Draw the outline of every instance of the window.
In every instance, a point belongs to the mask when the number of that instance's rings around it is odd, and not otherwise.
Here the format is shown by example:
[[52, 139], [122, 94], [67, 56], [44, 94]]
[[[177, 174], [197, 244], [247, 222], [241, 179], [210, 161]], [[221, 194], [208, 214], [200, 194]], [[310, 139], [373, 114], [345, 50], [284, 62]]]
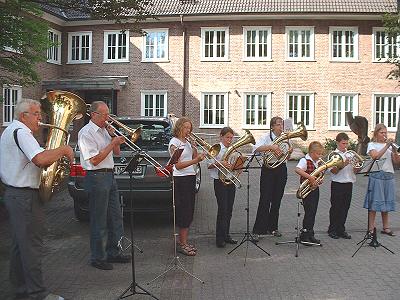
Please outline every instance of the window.
[[373, 28], [373, 39], [374, 43], [373, 47], [374, 51], [374, 61], [386, 61], [386, 59], [397, 58], [399, 54], [398, 48], [400, 43], [400, 35], [396, 38], [393, 37], [391, 38], [388, 37], [383, 28]]
[[104, 63], [111, 62], [129, 62], [129, 31], [104, 31]]
[[314, 125], [313, 126], [314, 118], [314, 93], [288, 93], [287, 96], [287, 117], [293, 119], [293, 124], [297, 124], [299, 121], [303, 122], [307, 129], [312, 129]]
[[358, 114], [358, 94], [330, 94], [330, 110], [331, 108], [330, 117], [330, 125], [331, 129], [349, 130], [348, 123], [346, 117], [346, 112], [352, 112], [353, 116]]
[[353, 28], [335, 27], [330, 27], [330, 47], [331, 59], [335, 61], [358, 61], [358, 28], [354, 27]]
[[227, 125], [228, 113], [228, 93], [203, 93], [202, 95], [201, 106], [200, 110], [201, 114], [200, 118], [201, 126], [207, 127], [211, 127], [220, 128]]
[[217, 60], [222, 61], [227, 61], [229, 56], [229, 28], [201, 28], [202, 47], [201, 52], [202, 57], [200, 58], [204, 61], [213, 61]]
[[146, 34], [143, 38], [143, 42], [142, 61], [148, 61], [152, 62], [159, 61], [168, 61], [168, 29], [146, 29]]
[[286, 27], [286, 60], [314, 60], [314, 27]]
[[48, 30], [48, 37], [50, 44], [51, 42], [51, 47], [47, 49], [47, 62], [57, 64], [61, 64], [61, 32], [58, 31], [53, 29], [49, 29], [51, 30]]
[[271, 60], [271, 27], [243, 27], [244, 47], [244, 60], [251, 61], [262, 61]]
[[397, 129], [398, 118], [399, 104], [399, 100], [398, 95], [374, 95], [374, 124], [382, 123], [386, 125], [387, 129], [391, 131], [396, 131]]
[[141, 94], [141, 115], [144, 116], [154, 116], [165, 117], [167, 114], [167, 92], [165, 91], [142, 91]]
[[271, 117], [271, 93], [245, 93], [244, 96], [245, 101], [244, 106], [244, 117], [245, 123], [244, 121], [246, 127], [251, 127], [255, 128], [269, 126], [269, 121]]
[[21, 99], [22, 97], [22, 89], [20, 86], [16, 86], [4, 85], [3, 88], [3, 124], [6, 125], [13, 121], [14, 112], [17, 101]]
[[68, 35], [68, 63], [74, 64], [75, 63], [91, 63], [92, 49], [92, 32], [69, 32]]

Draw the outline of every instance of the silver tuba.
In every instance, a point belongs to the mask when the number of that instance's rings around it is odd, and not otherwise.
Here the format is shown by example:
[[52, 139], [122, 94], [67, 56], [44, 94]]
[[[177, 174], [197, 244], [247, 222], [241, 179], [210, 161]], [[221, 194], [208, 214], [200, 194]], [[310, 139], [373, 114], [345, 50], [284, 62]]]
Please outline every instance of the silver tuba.
[[[68, 144], [69, 140], [69, 136], [68, 129], [71, 123], [74, 119], [78, 119], [85, 115], [86, 111], [86, 105], [83, 99], [73, 93], [65, 91], [56, 91], [48, 91], [40, 100], [41, 104], [42, 110], [48, 117], [48, 124], [40, 123], [41, 126], [48, 127], [49, 129], [48, 135], [45, 148], [48, 150], [55, 149], [61, 146]], [[69, 175], [70, 167], [70, 163], [63, 157], [41, 171], [39, 191], [40, 197], [43, 202], [46, 202], [50, 200], [55, 187], [59, 185], [64, 178]]]
[[[255, 140], [253, 136], [250, 131], [246, 129], [245, 134], [227, 149], [222, 158], [223, 161], [227, 161], [233, 166], [233, 170], [231, 170], [232, 175], [238, 177], [242, 171], [242, 167], [244, 163], [247, 159], [247, 157], [243, 156], [237, 149], [240, 147], [250, 143], [254, 145], [255, 144]], [[219, 178], [223, 183], [227, 184], [231, 184], [232, 182], [231, 178], [226, 178], [231, 174], [225, 174], [219, 171]]]

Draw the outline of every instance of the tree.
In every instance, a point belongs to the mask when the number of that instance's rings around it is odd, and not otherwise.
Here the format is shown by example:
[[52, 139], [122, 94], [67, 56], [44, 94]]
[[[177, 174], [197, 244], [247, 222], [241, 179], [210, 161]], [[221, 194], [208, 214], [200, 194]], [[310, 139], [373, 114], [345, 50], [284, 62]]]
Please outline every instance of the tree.
[[391, 63], [394, 67], [387, 76], [389, 78], [393, 78], [399, 80], [400, 78], [400, 55], [399, 50], [400, 52], [400, 46], [397, 42], [400, 36], [400, 13], [388, 14], [384, 15], [383, 22], [385, 28], [385, 32], [387, 35], [387, 41], [394, 41], [395, 45], [395, 50], [391, 53], [390, 58], [387, 59], [387, 62]]
[[58, 9], [66, 11], [70, 10], [82, 13], [93, 19], [102, 20], [112, 20], [121, 25], [121, 31], [127, 28], [129, 22], [137, 23], [151, 16], [148, 11], [151, 6], [151, 0], [49, 0], [45, 1], [39, 0], [0, 0], [0, 85], [7, 84], [18, 84], [23, 86], [35, 84], [40, 80], [36, 70], [36, 63], [47, 60], [46, 53], [48, 48], [53, 46], [48, 38], [48, 24], [40, 18], [45, 10]]

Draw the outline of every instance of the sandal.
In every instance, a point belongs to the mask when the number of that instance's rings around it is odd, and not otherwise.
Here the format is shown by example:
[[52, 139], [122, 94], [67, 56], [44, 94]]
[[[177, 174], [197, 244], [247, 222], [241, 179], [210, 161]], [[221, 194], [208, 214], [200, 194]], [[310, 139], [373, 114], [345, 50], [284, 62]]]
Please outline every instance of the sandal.
[[395, 236], [395, 233], [391, 230], [389, 229], [391, 228], [383, 228], [383, 230], [381, 230], [381, 234], [385, 234], [391, 236]]
[[193, 250], [195, 252], [197, 252], [198, 249], [193, 245], [191, 244], [187, 244], [187, 246]]
[[177, 246], [177, 250], [178, 252], [187, 256], [195, 256], [196, 254], [196, 253], [189, 245], [185, 244], [179, 244], [178, 242]]

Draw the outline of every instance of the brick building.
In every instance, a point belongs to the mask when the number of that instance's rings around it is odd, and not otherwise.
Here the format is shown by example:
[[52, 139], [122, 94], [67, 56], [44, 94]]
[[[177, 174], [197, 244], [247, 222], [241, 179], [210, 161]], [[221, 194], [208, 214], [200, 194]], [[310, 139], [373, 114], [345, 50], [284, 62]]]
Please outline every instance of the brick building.
[[[39, 99], [46, 90], [59, 89], [71, 91], [81, 96], [88, 103], [98, 99], [106, 101], [116, 115], [164, 115], [174, 112], [177, 116], [186, 115], [193, 120], [196, 132], [217, 133], [222, 126], [230, 125], [240, 136], [247, 128], [257, 137], [269, 128], [269, 119], [276, 115], [304, 122], [309, 130], [309, 140], [324, 140], [325, 136], [333, 138], [339, 131], [347, 131], [354, 138], [348, 127], [344, 116], [346, 111], [367, 117], [371, 131], [376, 123], [384, 122], [392, 134], [396, 131], [400, 103], [398, 81], [386, 78], [392, 66], [384, 61], [397, 51], [397, 41], [388, 41], [382, 26], [382, 14], [397, 11], [397, 0], [346, 0], [334, 1], [312, 0], [272, 0], [268, 1], [230, 0], [198, 0], [194, 1], [154, 0], [150, 10], [159, 19], [150, 19], [123, 32], [112, 22], [90, 20], [87, 16], [45, 8], [44, 20], [51, 23], [50, 39], [61, 41], [61, 46], [49, 49], [47, 62], [37, 66], [43, 80], [35, 87], [4, 86], [3, 91], [5, 98], [2, 111], [3, 127], [11, 120], [13, 99], [24, 97]], [[133, 29], [143, 30], [148, 35], [142, 36]]]

